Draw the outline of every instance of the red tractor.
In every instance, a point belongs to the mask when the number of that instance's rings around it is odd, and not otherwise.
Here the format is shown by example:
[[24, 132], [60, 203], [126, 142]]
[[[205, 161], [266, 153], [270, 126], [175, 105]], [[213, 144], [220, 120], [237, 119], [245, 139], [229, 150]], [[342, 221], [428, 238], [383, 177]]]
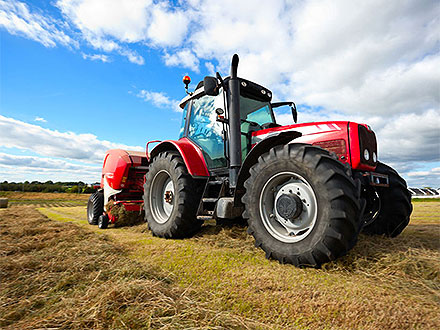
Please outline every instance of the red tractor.
[[[118, 219], [102, 207], [109, 202], [122, 204], [129, 210], [145, 210], [145, 218], [153, 235], [166, 238], [182, 238], [191, 236], [199, 230], [207, 216], [217, 219], [247, 219], [249, 234], [253, 235], [256, 246], [266, 251], [266, 257], [298, 266], [318, 267], [347, 253], [355, 245], [359, 232], [396, 237], [407, 226], [412, 209], [406, 182], [390, 167], [378, 161], [376, 136], [368, 125], [345, 121], [306, 123], [283, 126], [276, 123], [273, 109], [280, 106], [290, 106], [295, 124], [297, 119], [296, 105], [292, 102], [271, 103], [272, 95], [271, 91], [257, 84], [237, 76], [238, 56], [233, 55], [230, 76], [224, 79], [217, 73], [216, 77], [205, 77], [181, 102], [183, 117], [179, 139], [160, 142], [150, 152], [142, 153], [111, 149], [105, 157], [100, 190], [90, 197], [88, 208], [88, 221], [103, 228]], [[189, 77], [185, 77], [186, 90], [190, 81]]]

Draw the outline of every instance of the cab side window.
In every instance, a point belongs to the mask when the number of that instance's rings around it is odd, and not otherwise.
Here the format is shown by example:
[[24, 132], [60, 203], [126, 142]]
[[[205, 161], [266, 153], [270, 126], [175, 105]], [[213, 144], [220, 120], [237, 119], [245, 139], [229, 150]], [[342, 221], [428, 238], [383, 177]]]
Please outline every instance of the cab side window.
[[197, 99], [192, 100], [190, 121], [188, 131], [188, 137], [198, 145], [200, 146], [203, 151], [208, 168], [213, 169], [213, 168], [226, 167], [226, 161], [224, 153], [224, 144], [222, 136], [222, 132], [223, 128], [221, 123], [216, 121], [217, 116], [215, 111], [221, 104], [222, 93], [218, 96], [203, 96]]

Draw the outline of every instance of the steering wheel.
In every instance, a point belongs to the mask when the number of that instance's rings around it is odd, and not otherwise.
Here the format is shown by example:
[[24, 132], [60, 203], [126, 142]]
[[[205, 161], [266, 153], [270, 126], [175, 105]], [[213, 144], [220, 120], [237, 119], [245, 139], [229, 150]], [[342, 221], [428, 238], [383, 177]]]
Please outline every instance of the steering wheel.
[[241, 122], [245, 122], [250, 124], [251, 125], [257, 126], [260, 127], [262, 126], [258, 124], [258, 123], [244, 119], [241, 119]]

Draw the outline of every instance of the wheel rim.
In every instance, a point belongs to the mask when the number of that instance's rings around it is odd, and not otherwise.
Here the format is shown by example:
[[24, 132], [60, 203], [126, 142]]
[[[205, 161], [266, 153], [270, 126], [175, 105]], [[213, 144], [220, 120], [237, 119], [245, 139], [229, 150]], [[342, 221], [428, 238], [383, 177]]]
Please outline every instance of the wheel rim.
[[[318, 208], [316, 196], [310, 184], [303, 177], [296, 173], [292, 172], [282, 172], [274, 175], [266, 182], [260, 194], [259, 203], [260, 216], [266, 229], [273, 237], [282, 242], [289, 243], [295, 243], [300, 241], [307, 237], [313, 229], [316, 223]], [[294, 208], [299, 208], [298, 212], [292, 212], [292, 217], [286, 217], [279, 205], [284, 203], [281, 199], [288, 199], [296, 201], [296, 205], [290, 204]]]
[[152, 180], [150, 195], [150, 200], [151, 210], [153, 215], [156, 222], [162, 224], [169, 220], [171, 214], [174, 208], [174, 184], [168, 172], [164, 170], [157, 173]]

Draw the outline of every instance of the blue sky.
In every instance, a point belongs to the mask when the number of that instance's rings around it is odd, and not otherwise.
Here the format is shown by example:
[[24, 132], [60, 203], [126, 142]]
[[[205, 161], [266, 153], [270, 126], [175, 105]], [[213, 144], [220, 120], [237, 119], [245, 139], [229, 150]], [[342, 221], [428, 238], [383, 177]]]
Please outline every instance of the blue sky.
[[[351, 1], [231, 1], [202, 1], [98, 0], [0, 1], [0, 181], [45, 180], [80, 180], [91, 182], [99, 179], [100, 167], [105, 150], [117, 147], [143, 149], [148, 140], [177, 138], [181, 117], [177, 104], [184, 95], [182, 76], [189, 74], [193, 80], [192, 87], [205, 76], [217, 71], [227, 75], [229, 62], [233, 52], [240, 55], [239, 74], [272, 89], [276, 100], [294, 100], [299, 106], [299, 122], [323, 120], [353, 120], [370, 124], [378, 136], [380, 160], [394, 166], [413, 186], [440, 186], [440, 56], [439, 51], [440, 11], [438, 1], [371, 1], [355, 4]], [[277, 118], [283, 124], [291, 123], [289, 114], [279, 113]]]

